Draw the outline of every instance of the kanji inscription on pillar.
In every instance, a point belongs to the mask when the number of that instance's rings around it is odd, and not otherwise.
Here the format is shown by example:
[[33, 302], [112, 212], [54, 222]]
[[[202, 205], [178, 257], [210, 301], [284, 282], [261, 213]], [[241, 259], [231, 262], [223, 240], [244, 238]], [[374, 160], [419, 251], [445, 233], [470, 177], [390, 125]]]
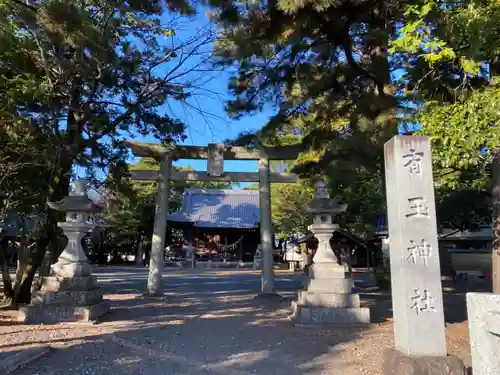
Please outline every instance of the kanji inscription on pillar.
[[224, 172], [224, 152], [225, 148], [223, 144], [208, 144], [208, 157], [207, 168], [209, 176], [223, 176]]
[[408, 253], [408, 259], [411, 263], [416, 264], [422, 262], [427, 268], [429, 258], [432, 253], [432, 248], [428, 241], [422, 239], [419, 244], [414, 241], [410, 239], [410, 245], [407, 249]]
[[422, 170], [421, 164], [424, 153], [422, 152], [418, 152], [414, 149], [410, 149], [408, 154], [402, 156], [405, 160], [406, 158], [404, 166], [407, 167], [409, 172], [412, 173], [416, 174], [420, 174]]
[[429, 291], [425, 289], [422, 292], [418, 289], [414, 289], [414, 293], [411, 297], [412, 304], [409, 309], [413, 310], [418, 316], [420, 313], [431, 312], [437, 312], [435, 304], [435, 299], [431, 295]]
[[428, 218], [429, 216], [429, 209], [428, 204], [426, 198], [422, 197], [411, 197], [413, 198], [408, 198], [409, 205], [408, 212], [405, 217], [419, 217]]
[[389, 233], [390, 259], [395, 341], [396, 348], [408, 356], [446, 356], [445, 331], [437, 232], [431, 153], [429, 139], [421, 136], [394, 136], [384, 147]]

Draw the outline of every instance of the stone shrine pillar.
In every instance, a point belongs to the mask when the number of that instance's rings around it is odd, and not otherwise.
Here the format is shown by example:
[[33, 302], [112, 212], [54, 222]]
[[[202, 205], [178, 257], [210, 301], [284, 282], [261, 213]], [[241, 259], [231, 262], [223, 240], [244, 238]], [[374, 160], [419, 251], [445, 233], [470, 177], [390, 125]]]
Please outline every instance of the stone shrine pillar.
[[365, 324], [370, 323], [370, 309], [360, 307], [359, 294], [352, 294], [353, 280], [345, 274], [344, 266], [339, 265], [338, 260], [330, 245], [330, 241], [334, 231], [340, 226], [332, 223], [332, 216], [344, 212], [347, 208], [347, 204], [340, 204], [330, 199], [325, 187], [324, 180], [319, 180], [316, 186], [316, 197], [305, 209], [314, 215], [313, 224], [308, 228], [318, 240], [318, 247], [313, 259], [313, 263], [308, 269], [308, 278], [305, 290], [299, 291], [297, 301], [292, 302], [292, 314], [291, 319], [297, 323], [306, 324], [318, 323], [345, 326]]
[[258, 245], [258, 246], [254, 255], [253, 262], [253, 268], [256, 269], [262, 269], [262, 260], [261, 245]]
[[395, 136], [384, 145], [386, 187], [390, 248], [390, 261], [395, 348], [384, 352], [384, 375], [408, 374], [465, 374], [465, 367], [457, 357], [447, 356], [442, 292], [438, 246], [431, 150], [428, 137], [419, 136]]
[[274, 279], [273, 262], [272, 226], [271, 207], [270, 184], [270, 174], [269, 161], [266, 157], [262, 157], [259, 161], [259, 197], [260, 219], [260, 235], [262, 255], [261, 291], [262, 294], [275, 294], [276, 292]]
[[92, 321], [108, 312], [109, 304], [102, 300], [103, 293], [97, 286], [97, 280], [92, 274], [92, 268], [81, 245], [83, 238], [94, 225], [88, 224], [89, 214], [101, 212], [103, 208], [95, 205], [85, 193], [85, 187], [87, 183], [85, 180], [77, 180], [75, 193], [57, 202], [48, 202], [49, 208], [57, 211], [66, 213], [66, 221], [57, 223], [68, 239], [66, 247], [59, 257], [57, 263], [51, 266], [50, 276], [43, 279], [42, 288], [32, 294], [31, 304], [19, 309], [18, 321], [28, 323], [51, 323], [81, 321]]
[[172, 160], [170, 154], [165, 154], [160, 166], [160, 171], [159, 175], [154, 224], [149, 266], [149, 271], [147, 287], [149, 295], [156, 296], [161, 295], [162, 279], [162, 275], [164, 267], [164, 255], [166, 239], [167, 219], [169, 204], [169, 184]]

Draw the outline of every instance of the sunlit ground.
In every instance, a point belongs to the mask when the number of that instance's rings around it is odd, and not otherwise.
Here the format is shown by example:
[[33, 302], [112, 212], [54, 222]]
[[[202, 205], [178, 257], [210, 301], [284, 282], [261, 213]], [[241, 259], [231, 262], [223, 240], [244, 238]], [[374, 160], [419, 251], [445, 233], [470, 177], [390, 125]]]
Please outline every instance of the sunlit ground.
[[[260, 274], [251, 270], [166, 270], [164, 276], [164, 294], [162, 298], [150, 299], [142, 296], [146, 288], [147, 268], [106, 267], [94, 269], [107, 298], [112, 302], [112, 310], [95, 326], [69, 325], [18, 325], [4, 317], [0, 322], [0, 352], [18, 351], [30, 346], [51, 345], [56, 351], [15, 374], [21, 375], [44, 374], [119, 374], [125, 373], [164, 374], [315, 374], [380, 374], [383, 349], [393, 346], [390, 295], [382, 290], [362, 293], [363, 303], [371, 308], [374, 325], [367, 329], [335, 329], [324, 327], [294, 327], [288, 319], [289, 307], [303, 281], [302, 273], [276, 272], [276, 286], [281, 298], [268, 299], [255, 297], [260, 290]], [[463, 313], [462, 292], [457, 287], [444, 294], [448, 320], [448, 350], [470, 363], [466, 325]]]

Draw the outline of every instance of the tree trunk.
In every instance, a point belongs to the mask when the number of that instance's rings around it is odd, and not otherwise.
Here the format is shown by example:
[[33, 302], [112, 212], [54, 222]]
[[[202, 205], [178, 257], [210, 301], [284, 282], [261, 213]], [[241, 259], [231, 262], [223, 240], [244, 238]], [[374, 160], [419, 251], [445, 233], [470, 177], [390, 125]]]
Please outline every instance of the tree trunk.
[[[492, 201], [493, 209], [492, 226], [493, 224], [492, 232], [493, 236], [492, 253], [492, 289], [494, 294], [500, 294], [500, 149], [497, 149], [492, 160]], [[497, 57], [490, 62], [490, 76], [491, 80], [499, 79], [500, 75], [500, 57]]]
[[13, 288], [14, 292], [14, 296], [16, 296], [19, 294], [22, 278], [24, 266], [26, 261], [24, 260], [20, 262], [19, 261], [18, 267], [16, 270], [14, 287]]
[[138, 244], [137, 249], [135, 263], [136, 266], [139, 266], [143, 265], [144, 249], [143, 238], [141, 235], [138, 240]]
[[378, 145], [380, 148], [380, 167], [379, 171], [381, 180], [381, 193], [384, 198], [386, 195], [385, 166], [383, 154], [383, 148], [385, 143], [394, 136], [398, 134], [399, 121], [397, 115], [397, 101], [395, 97], [396, 88], [391, 79], [389, 56], [388, 52], [389, 46], [389, 35], [391, 30], [383, 16], [379, 18], [378, 23], [368, 35], [367, 42], [369, 51], [370, 69], [374, 74], [377, 79], [374, 90], [377, 102], [377, 107], [380, 112], [379, 116], [385, 116], [385, 121], [380, 124], [384, 127], [380, 129], [380, 140]]
[[43, 258], [39, 267], [39, 279], [37, 284], [35, 287], [36, 291], [40, 289], [43, 283], [43, 278], [50, 276], [51, 265], [56, 262], [62, 250], [60, 252], [61, 244], [61, 239], [56, 229], [56, 233], [48, 234], [48, 244], [44, 253]]
[[144, 252], [145, 255], [144, 260], [143, 262], [144, 266], [148, 266], [149, 264], [151, 251], [151, 247], [150, 245], [145, 247]]
[[22, 270], [20, 270], [22, 275], [20, 279], [21, 279], [19, 286], [19, 292], [15, 297], [17, 303], [26, 304], [30, 303], [31, 299], [31, 291], [35, 275], [43, 260], [48, 243], [48, 241], [41, 240], [37, 242], [35, 250], [28, 258]]
[[14, 301], [14, 293], [8, 267], [7, 257], [8, 241], [5, 237], [0, 243], [0, 266], [2, 270], [2, 277], [4, 288], [3, 292], [4, 296], [2, 303], [2, 307], [9, 307], [13, 305]]
[[50, 275], [50, 267], [53, 262], [52, 263], [53, 256], [53, 252], [50, 245], [49, 246], [44, 254], [44, 258], [40, 267], [39, 275], [42, 277], [46, 277]]
[[492, 193], [493, 215], [492, 221], [493, 228], [492, 263], [492, 289], [494, 294], [500, 294], [500, 150], [494, 157], [492, 163]]
[[24, 234], [21, 238], [19, 251], [18, 252], [18, 259], [14, 285], [13, 289], [14, 291], [14, 296], [17, 296], [19, 293], [22, 277], [24, 267], [29, 256], [30, 249], [29, 244], [29, 237]]
[[[18, 293], [15, 297], [16, 303], [30, 303], [31, 297], [31, 292], [34, 278], [37, 271], [43, 262], [48, 245], [52, 247], [51, 259], [53, 254], [59, 255], [59, 236], [60, 230], [57, 226], [57, 222], [64, 219], [63, 214], [49, 209], [47, 213], [47, 220], [41, 233], [36, 242], [34, 251], [27, 257], [24, 267], [18, 271], [22, 274]], [[69, 193], [69, 183], [72, 164], [72, 160], [67, 159], [59, 166], [57, 175], [58, 175], [57, 183], [54, 183], [52, 194], [47, 198], [51, 201], [56, 201], [61, 199]]]

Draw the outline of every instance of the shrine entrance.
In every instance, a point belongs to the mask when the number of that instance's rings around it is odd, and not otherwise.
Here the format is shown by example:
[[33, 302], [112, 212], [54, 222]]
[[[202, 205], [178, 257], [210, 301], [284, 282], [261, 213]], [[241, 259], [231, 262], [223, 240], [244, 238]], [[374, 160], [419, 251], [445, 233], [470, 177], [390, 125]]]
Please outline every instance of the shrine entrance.
[[[166, 237], [170, 181], [218, 181], [234, 183], [249, 182], [259, 182], [258, 196], [260, 243], [262, 253], [261, 290], [262, 294], [274, 294], [276, 290], [274, 281], [271, 206], [270, 183], [289, 183], [297, 181], [297, 175], [286, 173], [276, 173], [270, 171], [270, 160], [295, 160], [301, 149], [300, 145], [293, 145], [277, 147], [263, 147], [258, 149], [242, 147], [228, 147], [222, 144], [209, 144], [208, 147], [202, 146], [163, 145], [129, 140], [125, 141], [135, 156], [154, 158], [160, 162], [160, 171], [133, 171], [132, 179], [151, 181], [158, 180], [158, 189], [149, 269], [148, 286], [148, 294], [157, 295], [161, 293], [161, 281], [164, 265], [164, 251]], [[181, 159], [207, 159], [208, 171], [187, 171], [171, 172], [172, 162]], [[259, 172], [224, 172], [224, 160], [258, 160]]]
[[182, 245], [170, 249], [174, 257], [183, 257], [191, 261], [191, 268], [196, 267], [196, 260], [234, 262], [238, 265], [242, 262], [249, 262], [253, 260], [254, 253], [260, 243], [259, 228], [259, 192], [255, 190], [241, 190], [219, 189], [187, 188], [184, 192], [181, 206], [177, 212], [168, 215], [167, 224], [170, 229], [183, 231], [183, 238]]

